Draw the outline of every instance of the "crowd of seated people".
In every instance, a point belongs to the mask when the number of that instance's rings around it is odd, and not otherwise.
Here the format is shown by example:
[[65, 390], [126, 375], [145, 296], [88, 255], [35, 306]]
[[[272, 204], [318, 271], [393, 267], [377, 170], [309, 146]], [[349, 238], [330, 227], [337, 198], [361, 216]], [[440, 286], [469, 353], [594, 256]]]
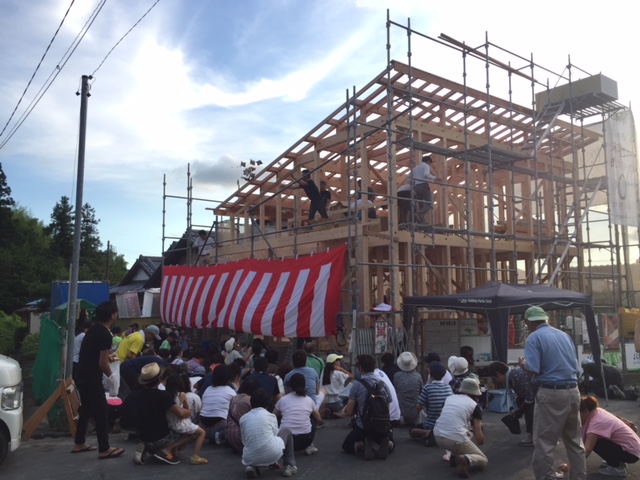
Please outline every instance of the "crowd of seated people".
[[[268, 348], [262, 340], [241, 348], [233, 337], [218, 345], [184, 351], [179, 342], [180, 333], [168, 332], [164, 341], [171, 347], [155, 350], [155, 329], [147, 327], [139, 334], [147, 343], [137, 356], [129, 351], [121, 352], [125, 359], [120, 366], [123, 426], [139, 439], [133, 461], [141, 464], [151, 457], [167, 464], [179, 464], [184, 448], [194, 448], [188, 459], [192, 465], [207, 465], [207, 450], [224, 444], [237, 454], [248, 478], [257, 478], [261, 468], [277, 468], [284, 477], [297, 474], [296, 454], [312, 455], [319, 452], [315, 440], [326, 419], [351, 419], [350, 429], [342, 445], [344, 452], [363, 456], [366, 460], [386, 459], [398, 445], [393, 430], [405, 426], [410, 437], [429, 447], [441, 447], [446, 459], [460, 477], [467, 478], [471, 471], [486, 468], [489, 460], [480, 448], [484, 441], [480, 384], [477, 376], [471, 372], [469, 360], [462, 355], [449, 357], [445, 365], [433, 351], [420, 361], [413, 352], [405, 351], [396, 356], [387, 351], [379, 360], [370, 355], [359, 355], [352, 369], [345, 368], [343, 355], [332, 353], [326, 356], [315, 353], [315, 344], [308, 342], [291, 355], [291, 364], [280, 361], [278, 351]], [[610, 414], [600, 407], [595, 397], [583, 396], [580, 409], [586, 455], [595, 452], [605, 460], [602, 469], [613, 475], [622, 474], [627, 463], [637, 462], [640, 457], [640, 444], [633, 424]], [[493, 378], [516, 391], [518, 411], [525, 415], [527, 438], [519, 445], [530, 446], [535, 392], [524, 368], [494, 362], [489, 369]], [[373, 433], [367, 415], [371, 395], [380, 397], [387, 407], [388, 425], [384, 431]], [[135, 343], [119, 341], [115, 348]]]

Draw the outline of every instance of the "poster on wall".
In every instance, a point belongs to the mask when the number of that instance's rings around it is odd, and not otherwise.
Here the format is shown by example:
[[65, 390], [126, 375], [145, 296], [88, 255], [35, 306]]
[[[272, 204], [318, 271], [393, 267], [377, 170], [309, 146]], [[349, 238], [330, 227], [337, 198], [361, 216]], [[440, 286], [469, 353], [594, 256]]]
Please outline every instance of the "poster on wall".
[[376, 321], [374, 325], [374, 336], [375, 354], [380, 354], [386, 352], [388, 349], [388, 333], [387, 329], [388, 325], [386, 321]]
[[476, 319], [459, 319], [460, 331], [460, 335], [470, 336], [479, 334], [478, 329], [478, 325]]
[[602, 316], [604, 335], [604, 350], [620, 350], [619, 325], [619, 320], [617, 314], [603, 314]]
[[465, 336], [477, 336], [488, 335], [490, 332], [489, 324], [487, 319], [483, 317], [478, 318], [466, 319], [459, 319], [460, 335]]
[[459, 355], [460, 342], [459, 331], [459, 321], [455, 319], [447, 319], [445, 320], [430, 320], [425, 322], [426, 334], [426, 346], [427, 352], [434, 352], [439, 354], [443, 360], [453, 355]]

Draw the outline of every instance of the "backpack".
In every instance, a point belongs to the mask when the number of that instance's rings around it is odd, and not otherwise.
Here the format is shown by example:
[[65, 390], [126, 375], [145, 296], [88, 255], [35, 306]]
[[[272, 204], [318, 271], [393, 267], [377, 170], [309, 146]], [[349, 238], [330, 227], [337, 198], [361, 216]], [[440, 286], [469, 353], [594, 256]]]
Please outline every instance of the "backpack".
[[369, 385], [363, 381], [359, 381], [367, 390], [367, 398], [364, 406], [362, 422], [366, 436], [384, 437], [389, 435], [391, 430], [391, 423], [390, 419], [389, 406], [382, 393], [382, 381], [379, 381], [373, 385]]

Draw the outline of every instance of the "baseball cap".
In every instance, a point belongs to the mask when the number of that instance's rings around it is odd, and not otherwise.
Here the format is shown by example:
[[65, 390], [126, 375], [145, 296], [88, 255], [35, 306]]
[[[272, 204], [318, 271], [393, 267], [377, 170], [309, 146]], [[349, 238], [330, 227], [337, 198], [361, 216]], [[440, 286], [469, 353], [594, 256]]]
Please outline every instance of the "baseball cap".
[[155, 325], [151, 325], [145, 328], [145, 332], [148, 333], [153, 334], [156, 339], [157, 340], [161, 340], [161, 338], [159, 334], [160, 332], [159, 328]]
[[540, 307], [536, 306], [532, 306], [527, 309], [524, 315], [525, 320], [530, 321], [548, 321], [548, 316], [544, 310]]
[[339, 355], [332, 353], [327, 356], [326, 362], [329, 363], [333, 363], [337, 360], [339, 360], [343, 358], [343, 355]]

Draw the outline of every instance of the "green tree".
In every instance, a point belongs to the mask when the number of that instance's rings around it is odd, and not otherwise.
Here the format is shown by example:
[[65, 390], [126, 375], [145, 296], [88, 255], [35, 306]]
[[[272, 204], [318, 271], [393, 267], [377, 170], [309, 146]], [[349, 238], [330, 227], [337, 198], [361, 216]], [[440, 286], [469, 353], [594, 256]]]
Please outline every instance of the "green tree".
[[97, 226], [101, 220], [96, 218], [95, 210], [90, 204], [86, 203], [82, 206], [81, 229], [80, 262], [80, 269], [79, 276], [80, 280], [101, 280], [105, 279], [106, 263], [106, 254], [100, 250], [102, 244], [99, 238]]
[[106, 250], [104, 251], [105, 257], [108, 257], [109, 265], [109, 272], [107, 280], [109, 281], [111, 285], [116, 285], [120, 283], [128, 271], [127, 263], [125, 260], [124, 255], [118, 254], [112, 246], [108, 251]]
[[51, 222], [47, 228], [47, 233], [51, 236], [52, 240], [51, 249], [53, 254], [62, 258], [67, 266], [71, 261], [73, 246], [74, 224], [74, 209], [70, 202], [69, 197], [63, 195], [60, 200], [54, 207], [51, 216]]
[[7, 178], [0, 162], [0, 245], [7, 244], [12, 233], [12, 224], [11, 220], [13, 207], [15, 206], [15, 202], [11, 196], [11, 190], [7, 182]]
[[96, 218], [95, 210], [89, 203], [85, 203], [82, 208], [81, 233], [81, 255], [90, 252], [99, 252], [99, 250], [102, 245], [98, 233], [97, 225], [99, 224], [100, 220]]
[[[74, 207], [65, 195], [56, 204], [51, 215], [51, 223], [46, 226], [39, 220], [33, 217], [26, 208], [17, 206], [11, 196], [11, 191], [0, 163], [0, 311], [11, 312], [28, 302], [40, 298], [49, 299], [52, 280], [68, 279], [73, 246], [74, 220]], [[96, 217], [95, 209], [87, 203], [82, 208], [80, 267], [79, 280], [105, 280], [107, 276], [107, 262], [109, 266], [109, 279], [112, 285], [119, 283], [128, 270], [123, 256], [119, 254], [113, 249], [103, 251], [97, 228], [99, 221]]]
[[41, 221], [32, 217], [26, 208], [18, 207], [12, 211], [12, 226], [13, 232], [8, 244], [0, 245], [0, 310], [10, 312], [30, 301], [40, 298], [48, 298], [52, 280], [68, 278], [68, 265], [59, 257], [50, 254], [50, 246], [51, 240], [45, 232], [45, 227]]
[[0, 208], [10, 208], [15, 206], [15, 202], [11, 196], [11, 188], [8, 186], [6, 174], [4, 172], [2, 167], [2, 163], [0, 163]]

